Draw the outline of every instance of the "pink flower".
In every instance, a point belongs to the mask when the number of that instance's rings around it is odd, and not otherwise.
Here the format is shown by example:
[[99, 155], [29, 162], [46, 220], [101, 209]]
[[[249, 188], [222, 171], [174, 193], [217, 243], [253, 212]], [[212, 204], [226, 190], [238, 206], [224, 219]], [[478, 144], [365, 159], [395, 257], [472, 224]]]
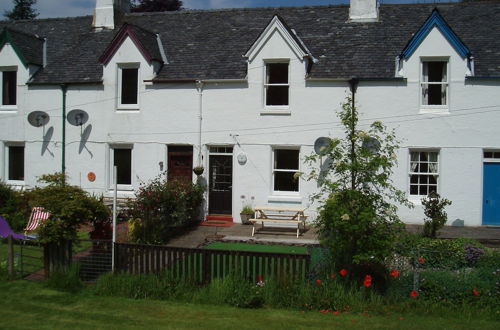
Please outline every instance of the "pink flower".
[[335, 275], [336, 274], [332, 273], [330, 275], [330, 279], [334, 279]]

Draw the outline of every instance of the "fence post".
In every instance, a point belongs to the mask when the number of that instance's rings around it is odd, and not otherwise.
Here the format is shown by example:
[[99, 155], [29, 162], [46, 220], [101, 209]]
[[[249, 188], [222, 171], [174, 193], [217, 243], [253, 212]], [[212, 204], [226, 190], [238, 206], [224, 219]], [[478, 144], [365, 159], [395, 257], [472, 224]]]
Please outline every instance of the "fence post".
[[15, 268], [14, 267], [14, 252], [13, 239], [12, 235], [9, 235], [8, 238], [8, 274], [10, 279], [13, 279], [14, 277]]

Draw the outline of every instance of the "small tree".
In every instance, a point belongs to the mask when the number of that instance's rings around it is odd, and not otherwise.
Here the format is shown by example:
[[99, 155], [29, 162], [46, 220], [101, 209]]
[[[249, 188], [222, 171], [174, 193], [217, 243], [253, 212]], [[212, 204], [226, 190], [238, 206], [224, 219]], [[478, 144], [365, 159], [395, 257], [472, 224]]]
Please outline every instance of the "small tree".
[[31, 7], [36, 4], [37, 0], [13, 0], [14, 8], [10, 11], [5, 11], [4, 16], [10, 20], [15, 20], [32, 19], [36, 18], [39, 14], [36, 10]]
[[426, 217], [424, 220], [423, 237], [436, 238], [437, 236], [437, 231], [441, 229], [445, 224], [447, 220], [447, 214], [445, 210], [445, 207], [453, 203], [445, 198], [441, 198], [439, 194], [435, 192], [431, 192], [427, 197], [421, 200], [422, 204], [424, 207], [424, 213]]
[[178, 0], [131, 0], [131, 10], [134, 12], [155, 12], [172, 11], [176, 11], [181, 10], [183, 5], [182, 1]]
[[376, 263], [380, 265], [392, 250], [396, 236], [402, 228], [402, 224], [397, 215], [397, 207], [391, 201], [411, 206], [404, 193], [393, 186], [391, 178], [392, 168], [396, 165], [398, 142], [393, 131], [389, 133], [381, 122], [373, 122], [367, 131], [358, 129], [358, 111], [349, 97], [338, 114], [346, 137], [342, 139], [335, 138], [318, 154], [313, 154], [305, 159], [313, 168], [321, 161], [322, 165], [320, 170], [313, 170], [308, 177], [317, 181], [320, 188], [319, 192], [311, 197], [320, 202], [319, 215], [316, 222], [322, 244], [326, 245], [330, 250], [335, 262], [343, 267], [350, 267], [357, 264], [359, 269], [367, 265]]

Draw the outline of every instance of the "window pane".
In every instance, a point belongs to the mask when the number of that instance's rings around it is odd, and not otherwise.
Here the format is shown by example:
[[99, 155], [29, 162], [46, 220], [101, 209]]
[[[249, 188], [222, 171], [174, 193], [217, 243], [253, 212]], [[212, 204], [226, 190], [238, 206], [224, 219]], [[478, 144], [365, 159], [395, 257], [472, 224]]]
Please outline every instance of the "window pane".
[[430, 152], [429, 155], [429, 161], [433, 162], [437, 162], [437, 154], [438, 156], [437, 152]]
[[299, 168], [299, 150], [289, 150], [284, 149], [280, 150], [275, 150], [275, 169], [281, 169], [298, 170]]
[[287, 86], [267, 86], [266, 91], [266, 105], [288, 105], [289, 103], [289, 87]]
[[446, 78], [446, 62], [425, 62], [424, 65], [427, 64], [428, 66], [428, 81], [431, 82], [444, 82], [446, 81], [445, 76]]
[[413, 195], [418, 195], [418, 185], [410, 185], [410, 194]]
[[274, 191], [294, 191], [298, 192], [299, 190], [299, 180], [294, 178], [294, 172], [275, 172], [274, 185]]
[[8, 158], [9, 156], [8, 169], [8, 180], [15, 180], [24, 181], [24, 147], [20, 146], [10, 146], [8, 151], [9, 153]]
[[17, 80], [17, 71], [3, 71], [2, 84], [2, 105], [16, 105]]
[[484, 152], [484, 158], [493, 158], [493, 152]]
[[138, 68], [126, 68], [121, 69], [122, 73], [122, 79], [121, 102], [123, 104], [137, 104], [138, 80]]
[[267, 83], [270, 84], [287, 84], [288, 82], [288, 63], [270, 63], [268, 64], [267, 65]]
[[131, 149], [114, 149], [114, 166], [117, 166], [117, 184], [121, 184], [130, 185], [131, 183]]

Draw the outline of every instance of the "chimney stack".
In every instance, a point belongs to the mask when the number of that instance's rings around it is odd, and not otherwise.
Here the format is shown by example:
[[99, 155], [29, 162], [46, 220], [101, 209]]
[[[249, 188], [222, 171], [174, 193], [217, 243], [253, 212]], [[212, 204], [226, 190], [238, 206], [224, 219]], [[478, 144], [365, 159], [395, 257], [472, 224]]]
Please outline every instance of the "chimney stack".
[[110, 29], [114, 29], [116, 21], [120, 14], [126, 13], [130, 12], [130, 0], [96, 0], [96, 6], [94, 11], [93, 24], [93, 28], [97, 30]]
[[378, 21], [379, 15], [379, 4], [378, 0], [350, 0], [349, 19], [352, 22], [374, 22]]

